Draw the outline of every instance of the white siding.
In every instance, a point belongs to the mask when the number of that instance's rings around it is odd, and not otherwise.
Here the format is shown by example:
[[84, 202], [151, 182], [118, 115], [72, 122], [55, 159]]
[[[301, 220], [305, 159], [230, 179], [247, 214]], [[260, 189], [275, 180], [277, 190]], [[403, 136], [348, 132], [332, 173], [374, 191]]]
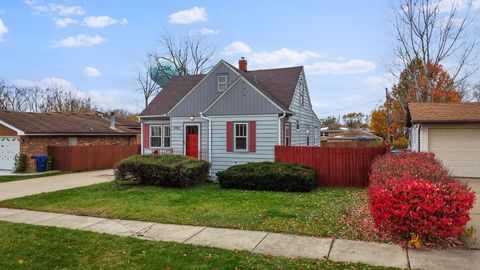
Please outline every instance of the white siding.
[[422, 126], [420, 132], [420, 151], [424, 152], [428, 152], [429, 151], [428, 144], [428, 129], [426, 126]]
[[[304, 72], [302, 72], [295, 91], [290, 108], [290, 110], [295, 114], [287, 120], [291, 123], [292, 129], [291, 133], [292, 135], [292, 145], [306, 145], [307, 139], [307, 127], [310, 126], [310, 131], [311, 143], [313, 140], [313, 136], [315, 136], [314, 141], [316, 146], [320, 144], [320, 140], [319, 133], [315, 133], [315, 127], [319, 128], [319, 121], [317, 117], [313, 111], [309, 94], [308, 86], [305, 77]], [[302, 85], [304, 85], [304, 105], [301, 104], [301, 97]], [[300, 126], [299, 130], [296, 129], [296, 122], [298, 119]]]
[[199, 117], [195, 117], [193, 121], [188, 117], [171, 117], [171, 142], [173, 153], [178, 154], [185, 154], [184, 148], [185, 146], [185, 136], [184, 134], [185, 126], [191, 124], [198, 124], [200, 129], [199, 128], [200, 138], [200, 151], [199, 153], [201, 158], [208, 160], [208, 121]]
[[[249, 162], [274, 161], [274, 147], [278, 141], [278, 115], [274, 114], [270, 115], [253, 115], [249, 116], [245, 115], [231, 116], [211, 116], [212, 122], [212, 175], [214, 176], [216, 172], [226, 169], [231, 166], [238, 164], [243, 164]], [[241, 122], [244, 121], [256, 121], [256, 152], [226, 152], [226, 125], [227, 121]]]

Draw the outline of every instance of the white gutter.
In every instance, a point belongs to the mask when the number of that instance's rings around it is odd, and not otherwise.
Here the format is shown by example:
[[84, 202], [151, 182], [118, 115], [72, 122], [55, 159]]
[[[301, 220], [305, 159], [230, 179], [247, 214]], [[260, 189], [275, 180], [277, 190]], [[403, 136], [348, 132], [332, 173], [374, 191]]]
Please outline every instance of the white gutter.
[[145, 139], [144, 132], [144, 123], [143, 119], [140, 119], [141, 133], [141, 155], [145, 154], [144, 153], [144, 137]]
[[281, 144], [282, 139], [281, 141], [282, 136], [281, 138], [282, 133], [281, 124], [282, 119], [284, 119], [287, 115], [286, 111], [283, 111], [282, 117], [281, 115], [278, 119], [278, 145], [282, 145]]
[[[212, 151], [212, 147], [211, 149], [212, 143], [211, 134], [212, 136], [211, 127], [211, 119], [205, 116], [204, 116], [202, 112], [199, 113], [199, 114], [201, 118], [207, 120], [208, 122], [208, 160], [211, 164], [212, 160], [212, 156], [211, 158]], [[211, 170], [210, 168], [209, 174], [211, 177]]]

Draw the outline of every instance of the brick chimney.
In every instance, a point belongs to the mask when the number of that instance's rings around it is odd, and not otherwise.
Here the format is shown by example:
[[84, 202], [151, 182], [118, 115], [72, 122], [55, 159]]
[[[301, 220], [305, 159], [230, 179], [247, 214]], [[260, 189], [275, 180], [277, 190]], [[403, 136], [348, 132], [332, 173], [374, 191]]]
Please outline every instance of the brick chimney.
[[241, 58], [238, 63], [239, 69], [240, 71], [247, 72], [247, 59], [246, 61], [245, 57], [241, 57]]

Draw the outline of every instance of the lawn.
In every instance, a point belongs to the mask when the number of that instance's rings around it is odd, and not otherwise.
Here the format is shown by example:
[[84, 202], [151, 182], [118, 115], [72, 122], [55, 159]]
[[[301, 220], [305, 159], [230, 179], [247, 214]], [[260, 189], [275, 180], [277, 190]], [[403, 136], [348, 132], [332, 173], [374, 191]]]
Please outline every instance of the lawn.
[[377, 267], [360, 264], [338, 263], [323, 260], [291, 259], [254, 254], [249, 252], [231, 251], [213, 248], [163, 242], [155, 242], [143, 240], [75, 230], [0, 222], [0, 269], [387, 269], [382, 267]]
[[44, 211], [111, 218], [152, 221], [166, 223], [185, 224], [291, 233], [327, 237], [333, 237], [367, 241], [378, 240], [372, 229], [371, 220], [368, 215], [368, 200], [365, 188], [322, 188], [310, 193], [267, 192], [221, 189], [218, 185], [208, 184], [187, 189], [180, 189], [153, 187], [119, 186], [114, 181], [85, 187], [31, 196], [0, 202], [1, 207], [21, 208]]
[[0, 176], [0, 183], [3, 182], [15, 181], [20, 180], [24, 180], [28, 179], [45, 177], [59, 175], [65, 173], [58, 171], [51, 171], [53, 172], [49, 172], [34, 174], [26, 174], [6, 175]]

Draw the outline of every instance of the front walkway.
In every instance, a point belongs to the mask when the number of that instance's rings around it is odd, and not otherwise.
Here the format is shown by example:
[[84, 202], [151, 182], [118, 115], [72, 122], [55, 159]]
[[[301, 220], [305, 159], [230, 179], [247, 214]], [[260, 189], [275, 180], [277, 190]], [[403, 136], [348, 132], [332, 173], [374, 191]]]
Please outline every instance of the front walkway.
[[122, 236], [130, 236], [146, 240], [161, 241], [167, 241], [215, 247], [232, 250], [245, 250], [268, 255], [288, 257], [292, 258], [301, 257], [317, 259], [326, 259], [342, 262], [358, 262], [372, 265], [403, 268], [422, 269], [457, 269], [477, 269], [480, 264], [480, 250], [446, 250], [434, 251], [406, 250], [396, 245], [326, 238], [321, 238], [257, 231], [238, 230], [185, 225], [165, 224], [149, 222], [100, 218], [15, 209], [0, 208], [0, 220], [11, 222], [83, 230]]
[[111, 181], [113, 178], [113, 172], [110, 168], [109, 170], [93, 171], [61, 175], [37, 178], [0, 183], [0, 201], [10, 199], [47, 192], [55, 191], [90, 185], [103, 182]]

